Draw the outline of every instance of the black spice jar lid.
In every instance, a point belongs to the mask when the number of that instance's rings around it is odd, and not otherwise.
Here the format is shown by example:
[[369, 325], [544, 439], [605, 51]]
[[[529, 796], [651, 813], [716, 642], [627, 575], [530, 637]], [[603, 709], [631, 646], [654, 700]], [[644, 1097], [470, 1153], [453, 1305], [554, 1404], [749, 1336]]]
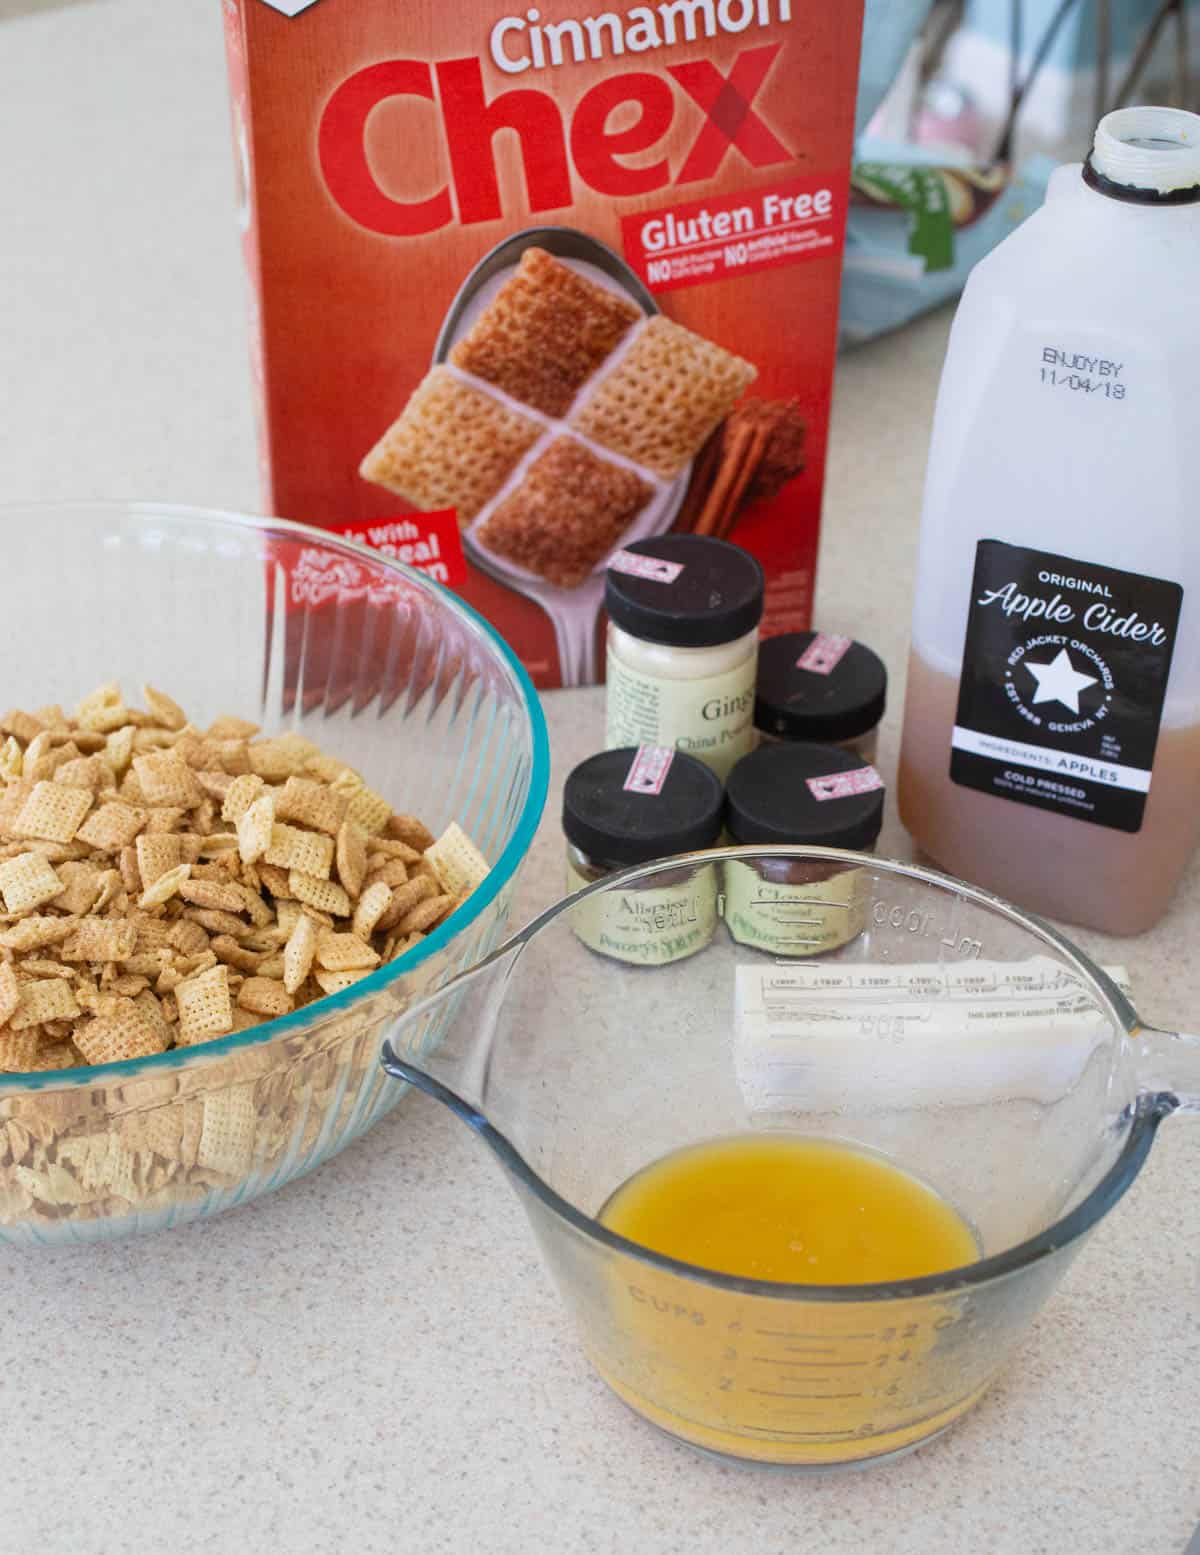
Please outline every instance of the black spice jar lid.
[[720, 779], [699, 760], [680, 752], [665, 752], [670, 764], [656, 793], [626, 787], [639, 752], [634, 746], [601, 752], [578, 765], [567, 778], [563, 798], [563, 830], [569, 842], [595, 861], [613, 865], [633, 865], [715, 845], [721, 831], [723, 795]]
[[[852, 739], [876, 727], [883, 715], [886, 703], [887, 671], [883, 661], [869, 648], [858, 642], [833, 639], [811, 631], [767, 638], [759, 647], [754, 725], [763, 732], [781, 739], [837, 742]], [[832, 660], [828, 670], [812, 667]]]
[[611, 565], [606, 577], [606, 606], [610, 621], [639, 639], [682, 647], [705, 647], [733, 641], [756, 628], [763, 612], [764, 576], [759, 562], [742, 548], [717, 538], [684, 534], [669, 534], [632, 543], [621, 554], [650, 558], [669, 564], [661, 578], [636, 575]]
[[[806, 844], [853, 849], [871, 848], [878, 836], [883, 822], [884, 788], [832, 797], [821, 795], [822, 780], [866, 770], [860, 757], [835, 747], [796, 742], [762, 747], [736, 763], [727, 781], [726, 823], [732, 838], [739, 844]], [[847, 786], [833, 782], [831, 788]]]

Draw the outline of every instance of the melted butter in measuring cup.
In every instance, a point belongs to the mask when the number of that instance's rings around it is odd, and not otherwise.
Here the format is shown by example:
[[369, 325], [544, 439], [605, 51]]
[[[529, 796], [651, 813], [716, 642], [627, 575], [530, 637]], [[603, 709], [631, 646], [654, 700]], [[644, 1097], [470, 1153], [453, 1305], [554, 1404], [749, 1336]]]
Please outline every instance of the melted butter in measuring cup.
[[[816, 1463], [891, 1452], [927, 1432], [929, 1415], [943, 1408], [951, 1419], [974, 1399], [953, 1356], [941, 1356], [944, 1332], [960, 1322], [960, 1299], [847, 1303], [761, 1297], [710, 1286], [644, 1265], [615, 1268], [612, 1309], [623, 1332], [621, 1344], [592, 1360], [626, 1402], [673, 1433], [714, 1450], [779, 1462]], [[638, 1243], [693, 1265], [740, 1277], [821, 1286], [915, 1278], [975, 1262], [980, 1246], [969, 1224], [929, 1186], [884, 1158], [836, 1140], [763, 1132], [705, 1141], [653, 1162], [618, 1188], [601, 1211], [601, 1222]]]

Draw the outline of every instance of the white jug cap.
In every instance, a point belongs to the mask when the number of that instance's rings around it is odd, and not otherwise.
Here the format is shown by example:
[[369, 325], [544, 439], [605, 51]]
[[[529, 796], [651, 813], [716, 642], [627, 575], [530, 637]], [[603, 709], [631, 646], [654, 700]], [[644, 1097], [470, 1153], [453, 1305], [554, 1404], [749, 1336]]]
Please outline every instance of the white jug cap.
[[1102, 118], [1096, 130], [1090, 161], [1094, 170], [1112, 183], [1132, 188], [1150, 190], [1163, 195], [1200, 186], [1200, 115], [1169, 107], [1145, 106], [1119, 109]]

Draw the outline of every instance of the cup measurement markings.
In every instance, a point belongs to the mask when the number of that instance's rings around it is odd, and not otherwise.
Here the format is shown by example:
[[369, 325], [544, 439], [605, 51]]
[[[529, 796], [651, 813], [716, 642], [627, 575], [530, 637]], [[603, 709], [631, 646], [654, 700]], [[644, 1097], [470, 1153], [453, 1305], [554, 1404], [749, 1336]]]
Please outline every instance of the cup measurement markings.
[[932, 912], [888, 903], [877, 899], [872, 905], [871, 918], [874, 925], [880, 928], [889, 927], [922, 938], [937, 938], [939, 945], [964, 959], [978, 959], [982, 951], [982, 941], [957, 933], [953, 930], [944, 931]]
[[797, 1331], [754, 1328], [753, 1333], [758, 1337], [817, 1342], [833, 1338], [839, 1341], [875, 1339], [879, 1337], [877, 1331], [832, 1334], [828, 1332], [808, 1333]]
[[820, 1393], [798, 1392], [757, 1388], [749, 1388], [746, 1392], [758, 1396], [810, 1400], [814, 1401], [845, 1400], [860, 1398], [864, 1396], [861, 1391], [845, 1393]]
[[751, 1361], [761, 1364], [794, 1367], [828, 1368], [833, 1367], [839, 1370], [844, 1368], [868, 1366], [872, 1363], [868, 1361], [846, 1361], [842, 1362], [793, 1360], [782, 1357], [766, 1356], [753, 1356]]

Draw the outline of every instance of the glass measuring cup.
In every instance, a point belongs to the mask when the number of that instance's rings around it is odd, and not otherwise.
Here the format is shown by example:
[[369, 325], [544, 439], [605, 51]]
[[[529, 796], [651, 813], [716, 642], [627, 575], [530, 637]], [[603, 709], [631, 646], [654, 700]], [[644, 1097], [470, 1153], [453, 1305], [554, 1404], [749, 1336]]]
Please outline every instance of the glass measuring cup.
[[[439, 1099], [476, 1130], [511, 1176], [593, 1364], [622, 1400], [675, 1438], [729, 1458], [811, 1468], [877, 1461], [931, 1439], [970, 1408], [1010, 1356], [1088, 1234], [1134, 1179], [1165, 1115], [1200, 1111], [1200, 1039], [1145, 1027], [1118, 986], [1057, 932], [983, 892], [924, 869], [827, 849], [742, 847], [687, 857], [717, 862], [725, 887], [745, 870], [764, 887], [737, 892], [741, 910], [765, 914], [772, 954], [738, 942], [724, 926], [702, 952], [661, 966], [628, 960], [630, 935], [666, 935], [687, 925], [637, 922], [649, 886], [687, 861], [678, 858], [616, 874], [552, 908], [485, 961], [406, 1013], [384, 1046], [383, 1068]], [[731, 1277], [666, 1257], [608, 1230], [597, 1217], [615, 1190], [648, 1164], [695, 1142], [769, 1130], [852, 1143], [899, 1166], [941, 1194], [969, 1223], [980, 1249], [977, 1261], [942, 1274], [880, 1284], [798, 1285]], [[598, 904], [611, 910], [614, 956], [596, 952], [573, 935], [572, 920], [586, 910], [592, 945]], [[854, 932], [833, 934], [830, 914], [852, 916]]]

